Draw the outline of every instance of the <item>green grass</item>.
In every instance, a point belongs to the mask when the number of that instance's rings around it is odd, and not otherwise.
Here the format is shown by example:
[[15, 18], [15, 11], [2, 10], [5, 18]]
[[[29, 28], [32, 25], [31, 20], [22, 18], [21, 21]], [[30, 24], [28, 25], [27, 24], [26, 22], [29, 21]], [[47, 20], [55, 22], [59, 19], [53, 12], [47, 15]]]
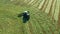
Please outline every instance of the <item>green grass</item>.
[[[0, 0], [1, 2], [0, 3], [0, 34], [51, 34], [55, 32], [56, 31], [55, 28], [56, 23], [53, 23], [53, 22], [50, 17], [48, 17], [46, 13], [44, 13], [33, 7], [24, 5], [23, 6], [14, 4], [14, 3], [9, 2], [11, 1], [5, 2], [3, 2], [4, 0], [3, 1], [1, 0]], [[30, 12], [30, 16], [31, 16], [29, 21], [27, 23], [23, 23], [22, 20], [23, 19], [16, 16], [24, 11], [26, 10], [29, 10]]]

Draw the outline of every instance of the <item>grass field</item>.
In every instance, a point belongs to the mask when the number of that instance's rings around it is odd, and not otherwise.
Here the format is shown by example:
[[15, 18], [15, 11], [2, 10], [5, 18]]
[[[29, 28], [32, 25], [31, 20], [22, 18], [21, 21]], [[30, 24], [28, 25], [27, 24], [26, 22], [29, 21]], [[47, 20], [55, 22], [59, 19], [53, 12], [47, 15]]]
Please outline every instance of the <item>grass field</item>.
[[[3, 1], [5, 0], [0, 0], [0, 34], [59, 34], [59, 31], [56, 31], [56, 25], [57, 23], [52, 21], [51, 17], [49, 16], [47, 16], [47, 14], [43, 12], [42, 11], [35, 8], [31, 6], [28, 6], [24, 4], [20, 5], [22, 4], [17, 4], [14, 2], [10, 2], [9, 0]], [[27, 23], [23, 23], [22, 20], [21, 16], [20, 18], [16, 16], [19, 16], [17, 15], [23, 12], [24, 11], [26, 10], [29, 10], [30, 12], [30, 19]]]

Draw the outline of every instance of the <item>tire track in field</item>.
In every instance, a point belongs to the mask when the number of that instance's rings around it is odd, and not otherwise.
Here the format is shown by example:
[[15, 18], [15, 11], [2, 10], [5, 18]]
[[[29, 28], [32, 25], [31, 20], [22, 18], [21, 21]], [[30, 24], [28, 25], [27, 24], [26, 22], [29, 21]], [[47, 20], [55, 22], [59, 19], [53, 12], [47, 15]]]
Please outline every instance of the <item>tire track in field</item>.
[[30, 20], [29, 25], [28, 23], [30, 33], [33, 34], [34, 34], [34, 27], [32, 23], [33, 21]]

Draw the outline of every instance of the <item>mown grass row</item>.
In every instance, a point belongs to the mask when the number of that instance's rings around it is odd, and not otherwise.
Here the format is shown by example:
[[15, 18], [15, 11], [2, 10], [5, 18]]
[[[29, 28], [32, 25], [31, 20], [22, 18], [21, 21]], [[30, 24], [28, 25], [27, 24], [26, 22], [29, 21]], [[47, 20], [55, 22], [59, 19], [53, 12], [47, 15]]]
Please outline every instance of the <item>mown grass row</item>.
[[[59, 7], [59, 0], [31, 0], [27, 4], [37, 8], [37, 9], [44, 11], [45, 13], [47, 13], [47, 15], [51, 16], [53, 20], [52, 20], [57, 22], [58, 21], [58, 16], [57, 16], [59, 12], [58, 10], [60, 9], [58, 8]], [[56, 12], [56, 10], [58, 11]], [[55, 9], [57, 9], [55, 10]], [[58, 7], [57, 6], [58, 6]], [[58, 8], [58, 9], [57, 8]], [[56, 17], [55, 17], [56, 16]]]

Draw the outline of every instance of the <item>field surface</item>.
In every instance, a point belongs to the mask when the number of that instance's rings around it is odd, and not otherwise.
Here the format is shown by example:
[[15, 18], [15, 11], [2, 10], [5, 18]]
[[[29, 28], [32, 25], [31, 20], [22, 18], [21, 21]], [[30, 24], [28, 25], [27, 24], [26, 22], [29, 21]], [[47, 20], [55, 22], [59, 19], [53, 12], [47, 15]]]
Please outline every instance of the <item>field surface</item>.
[[[22, 3], [22, 1], [20, 1], [20, 3], [17, 1], [4, 0], [0, 0], [0, 34], [60, 34], [59, 32], [60, 32], [58, 28], [56, 27], [57, 23], [58, 22], [54, 22], [51, 17], [46, 14], [48, 13], [46, 13], [41, 10], [37, 9], [37, 8], [30, 5], [25, 4], [27, 3]], [[23, 23], [22, 17], [18, 17], [18, 14], [22, 13], [22, 12], [26, 10], [30, 11], [30, 20], [25, 23]], [[36, 6], [35, 4], [34, 6]], [[25, 0], [25, 2], [26, 2], [26, 1]], [[32, 2], [32, 1], [31, 0], [31, 2]], [[42, 1], [41, 0], [41, 2], [42, 2]], [[46, 2], [47, 2], [47, 1], [46, 0]], [[30, 4], [30, 3], [29, 2], [29, 4]]]

